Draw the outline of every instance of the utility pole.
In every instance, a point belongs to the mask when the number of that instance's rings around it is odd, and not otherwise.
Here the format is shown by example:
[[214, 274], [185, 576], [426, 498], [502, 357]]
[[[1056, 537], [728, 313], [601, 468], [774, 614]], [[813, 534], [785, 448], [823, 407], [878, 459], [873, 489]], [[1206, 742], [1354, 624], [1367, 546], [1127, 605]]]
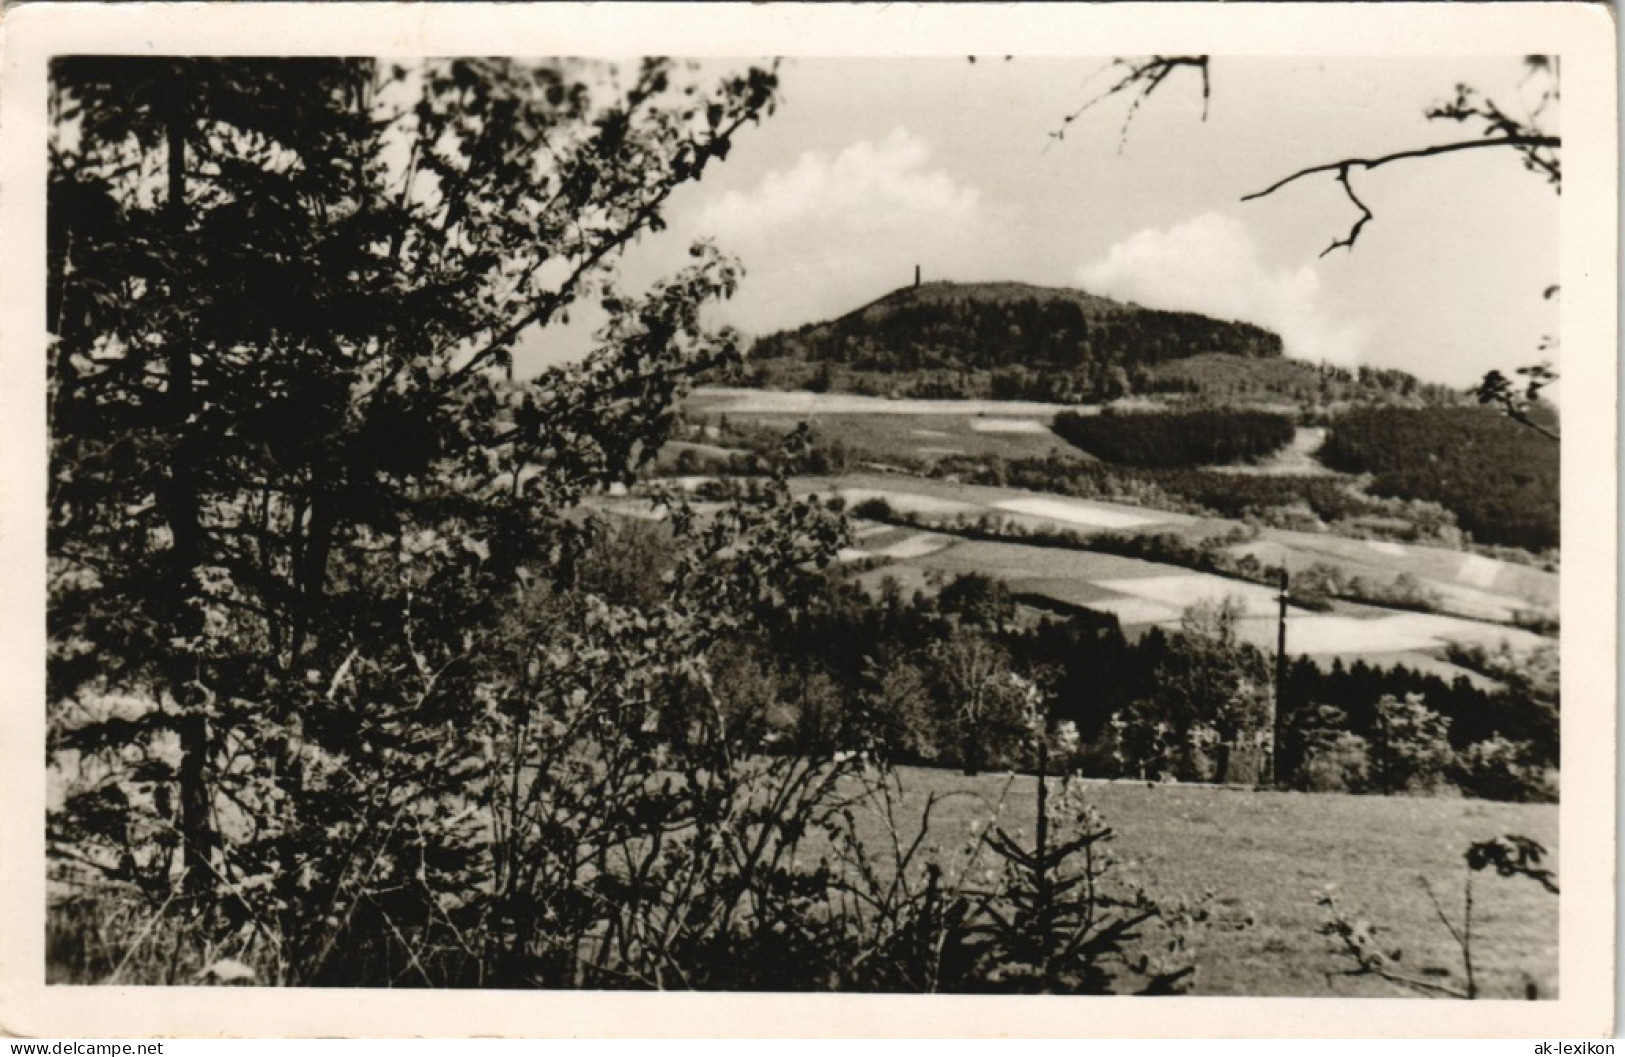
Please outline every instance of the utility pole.
[[1279, 584], [1280, 588], [1279, 597], [1278, 635], [1275, 688], [1269, 718], [1270, 742], [1264, 776], [1265, 785], [1273, 787], [1276, 783], [1276, 763], [1279, 735], [1280, 718], [1283, 712], [1285, 686], [1287, 678], [1286, 623], [1289, 598], [1289, 573], [1284, 565], [1280, 570]]

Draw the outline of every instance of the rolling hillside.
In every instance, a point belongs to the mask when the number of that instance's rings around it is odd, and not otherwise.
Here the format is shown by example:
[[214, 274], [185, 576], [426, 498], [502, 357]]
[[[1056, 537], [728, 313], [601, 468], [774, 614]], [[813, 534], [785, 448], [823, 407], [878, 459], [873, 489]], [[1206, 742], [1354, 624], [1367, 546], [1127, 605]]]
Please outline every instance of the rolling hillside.
[[938, 282], [898, 290], [834, 320], [762, 337], [756, 344], [754, 354], [850, 364], [860, 369], [983, 369], [1043, 365], [1086, 370], [1109, 366], [1134, 368], [1201, 353], [1225, 352], [1252, 357], [1278, 357], [1283, 353], [1279, 336], [1251, 324], [1222, 321], [1191, 313], [1147, 309], [1071, 289], [1038, 287], [1015, 283], [964, 284]]
[[[911, 396], [985, 396], [997, 398], [1073, 401], [1121, 396], [1144, 384], [1154, 365], [1200, 354], [1228, 354], [1248, 359], [1281, 357], [1280, 337], [1252, 324], [1217, 320], [1192, 313], [1152, 310], [1072, 289], [1040, 287], [1016, 283], [935, 283], [900, 289], [835, 319], [761, 337], [751, 351], [756, 384], [809, 384], [816, 388], [892, 391]], [[797, 372], [792, 365], [815, 365], [814, 373]]]
[[1417, 406], [1460, 403], [1462, 395], [1399, 371], [1319, 365], [1287, 358], [1280, 336], [1249, 323], [1216, 319], [1194, 313], [1151, 309], [1074, 289], [1009, 282], [934, 282], [898, 289], [834, 319], [765, 335], [755, 342], [745, 368], [725, 380], [764, 388], [846, 392], [895, 397], [1097, 402], [1135, 394], [1162, 394], [1179, 400], [1284, 404], [1310, 414], [1357, 401]]
[[[1322, 665], [1358, 661], [1477, 681], [1479, 675], [1447, 659], [1465, 648], [1535, 650], [1557, 633], [1556, 510], [1554, 446], [1487, 410], [1460, 406], [1463, 396], [1399, 371], [1314, 365], [1286, 358], [1276, 335], [1246, 324], [1143, 309], [1081, 291], [1007, 283], [937, 283], [898, 290], [832, 320], [761, 338], [738, 386], [698, 388], [686, 398], [684, 448], [663, 453], [659, 472], [710, 498], [726, 492], [728, 478], [764, 474], [783, 435], [805, 423], [811, 445], [792, 486], [838, 499], [853, 517], [858, 536], [842, 554], [843, 565], [872, 588], [888, 576], [910, 590], [971, 572], [1003, 581], [1016, 596], [1042, 609], [1110, 616], [1131, 633], [1177, 629], [1189, 604], [1235, 596], [1245, 603], [1239, 633], [1255, 646], [1274, 648], [1276, 569], [1293, 577], [1289, 649]], [[1544, 556], [1469, 546], [1463, 527], [1478, 541], [1554, 548]], [[1526, 521], [1552, 527], [1538, 539], [1507, 535]]]

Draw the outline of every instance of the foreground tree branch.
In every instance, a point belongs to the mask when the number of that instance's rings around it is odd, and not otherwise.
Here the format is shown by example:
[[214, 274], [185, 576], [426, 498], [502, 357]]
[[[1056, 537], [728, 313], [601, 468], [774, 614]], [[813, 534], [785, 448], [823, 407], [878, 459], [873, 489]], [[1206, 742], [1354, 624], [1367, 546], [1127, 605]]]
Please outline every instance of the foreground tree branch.
[[[1536, 92], [1534, 100], [1523, 99], [1522, 115], [1516, 116], [1469, 84], [1456, 84], [1454, 96], [1425, 110], [1426, 119], [1479, 128], [1480, 137], [1438, 143], [1371, 157], [1347, 157], [1299, 169], [1263, 189], [1243, 196], [1243, 202], [1264, 198], [1297, 181], [1322, 174], [1334, 174], [1348, 201], [1360, 212], [1343, 237], [1334, 239], [1319, 255], [1323, 258], [1339, 248], [1351, 250], [1375, 214], [1353, 188], [1352, 175], [1356, 169], [1367, 171], [1400, 162], [1486, 149], [1514, 151], [1528, 171], [1543, 176], [1558, 194], [1562, 193], [1561, 138], [1548, 132], [1561, 99], [1560, 60], [1557, 56], [1529, 55], [1522, 60], [1528, 72], [1519, 85], [1521, 91], [1533, 81]], [[1063, 140], [1067, 127], [1096, 105], [1116, 95], [1128, 93], [1132, 98], [1119, 138], [1119, 151], [1126, 142], [1128, 128], [1143, 102], [1181, 66], [1201, 71], [1204, 121], [1210, 96], [1209, 55], [1120, 57], [1101, 69], [1122, 71], [1118, 79], [1063, 119], [1061, 128], [1050, 134], [1052, 140]], [[1557, 379], [1546, 363], [1516, 370], [1528, 380], [1522, 389], [1499, 371], [1490, 371], [1469, 392], [1483, 404], [1496, 404], [1509, 418], [1555, 441], [1558, 433], [1529, 414], [1541, 388]], [[1557, 345], [1550, 336], [1541, 342], [1540, 352], [1548, 352]], [[1555, 287], [1545, 291], [1549, 300]]]
[[1066, 128], [1096, 105], [1120, 94], [1128, 94], [1132, 100], [1123, 122], [1119, 138], [1119, 151], [1126, 143], [1129, 128], [1140, 107], [1173, 73], [1182, 68], [1199, 70], [1202, 86], [1202, 120], [1206, 122], [1210, 97], [1209, 55], [1186, 55], [1158, 56], [1116, 59], [1102, 70], [1116, 69], [1123, 71], [1115, 82], [1088, 100], [1075, 111], [1063, 118], [1062, 127], [1049, 134], [1053, 140], [1064, 140]]
[[1338, 248], [1352, 248], [1365, 224], [1375, 216], [1355, 194], [1349, 182], [1349, 173], [1356, 168], [1369, 171], [1395, 162], [1432, 157], [1468, 150], [1492, 148], [1499, 149], [1515, 149], [1523, 153], [1539, 150], [1555, 150], [1561, 147], [1561, 137], [1540, 135], [1517, 135], [1444, 143], [1367, 158], [1348, 158], [1304, 168], [1292, 173], [1261, 190], [1242, 196], [1241, 201], [1253, 201], [1267, 196], [1301, 179], [1324, 173], [1335, 173], [1348, 198], [1361, 212], [1361, 216], [1342, 239], [1336, 240], [1320, 255], [1325, 255]]
[[1534, 418], [1530, 413], [1544, 387], [1555, 382], [1558, 377], [1547, 362], [1515, 369], [1526, 380], [1521, 387], [1498, 370], [1490, 370], [1478, 385], [1468, 391], [1482, 404], [1496, 404], [1507, 417], [1554, 441], [1560, 441], [1560, 434]]

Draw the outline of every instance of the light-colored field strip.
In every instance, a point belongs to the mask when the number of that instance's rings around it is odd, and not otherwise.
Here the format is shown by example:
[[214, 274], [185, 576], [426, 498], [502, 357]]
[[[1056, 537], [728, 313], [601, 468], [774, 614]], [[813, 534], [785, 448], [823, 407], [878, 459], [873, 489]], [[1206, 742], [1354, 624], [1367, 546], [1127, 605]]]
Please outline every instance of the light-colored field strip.
[[[749, 454], [743, 449], [720, 446], [713, 444], [674, 440], [666, 442], [664, 448], [674, 452], [690, 451], [706, 455], [725, 458], [734, 455]], [[715, 427], [709, 427], [708, 436], [716, 436]]]
[[1006, 511], [1049, 518], [1070, 523], [1110, 529], [1135, 527], [1158, 523], [1162, 518], [1130, 513], [1097, 505], [1059, 499], [1038, 498], [1003, 500], [995, 504], [997, 508]]
[[1434, 591], [1453, 612], [1466, 616], [1489, 620], [1512, 621], [1519, 611], [1537, 608], [1517, 598], [1434, 580], [1423, 581], [1428, 589]]
[[952, 537], [928, 533], [924, 533], [913, 536], [884, 548], [875, 553], [885, 557], [900, 560], [906, 560], [925, 556], [942, 550], [952, 542]]
[[[1484, 622], [1434, 614], [1398, 613], [1374, 618], [1292, 611], [1288, 618], [1288, 653], [1313, 655], [1392, 652], [1438, 649], [1449, 643], [1495, 645], [1503, 641], [1525, 650], [1546, 641], [1531, 633]], [[1088, 608], [1115, 614], [1124, 625], [1153, 623], [1176, 627], [1186, 606], [1234, 598], [1242, 605], [1242, 636], [1264, 649], [1275, 646], [1277, 598], [1272, 589], [1197, 573], [1159, 576], [1089, 580], [1096, 586], [1128, 597], [1085, 602]]]
[[887, 526], [887, 531], [875, 534], [864, 538], [861, 545], [872, 553], [889, 546], [917, 533], [915, 531], [895, 526]]
[[[1431, 634], [1399, 618], [1360, 619], [1328, 614], [1312, 614], [1289, 619], [1287, 631], [1288, 654], [1320, 654], [1398, 651], [1435, 648], [1443, 645], [1445, 640]], [[1264, 645], [1272, 645], [1273, 628], [1264, 628]]]
[[1407, 552], [1403, 545], [1387, 541], [1371, 540], [1366, 542], [1367, 548], [1379, 554], [1387, 556], [1404, 556]]
[[1018, 418], [977, 418], [970, 421], [970, 428], [976, 433], [1010, 434], [1044, 434], [1049, 432], [1048, 427], [1042, 422], [1034, 419]]
[[863, 539], [890, 531], [894, 527], [885, 523], [873, 522], [856, 522], [853, 531], [854, 538]]
[[951, 435], [945, 431], [932, 429], [921, 429], [917, 428], [909, 430], [911, 434], [917, 436], [937, 438], [945, 438]]
[[1543, 641], [1529, 632], [1467, 620], [1428, 614], [1403, 613], [1374, 619], [1360, 619], [1328, 614], [1310, 614], [1289, 618], [1287, 638], [1289, 654], [1348, 654], [1435, 649], [1453, 643], [1493, 646], [1505, 640], [1515, 648], [1526, 649]]
[[1278, 604], [1276, 592], [1268, 588], [1198, 573], [1096, 581], [1097, 586], [1134, 597], [1161, 603], [1174, 609], [1176, 615], [1184, 607], [1203, 602], [1220, 602], [1228, 598], [1236, 598], [1246, 615], [1266, 615], [1275, 611]]
[[920, 446], [916, 450], [919, 454], [926, 455], [935, 455], [944, 456], [961, 455], [965, 454], [964, 448], [944, 447]]
[[987, 414], [1046, 418], [1066, 409], [1083, 415], [1098, 413], [1099, 407], [1027, 401], [894, 399], [850, 394], [707, 387], [694, 390], [691, 398], [702, 411], [735, 414], [797, 415], [810, 414], [873, 414], [958, 416]]
[[1115, 615], [1124, 626], [1146, 624], [1177, 624], [1181, 615], [1177, 608], [1147, 599], [1137, 598], [1122, 598], [1089, 602], [1087, 608]]
[[885, 500], [893, 509], [910, 513], [941, 514], [949, 515], [976, 512], [984, 509], [978, 505], [914, 493], [864, 488], [843, 488], [838, 492], [845, 500], [849, 509], [870, 499], [879, 498]]
[[1487, 588], [1493, 586], [1500, 572], [1502, 563], [1480, 555], [1466, 554], [1463, 558], [1456, 575], [1457, 581], [1474, 587]]
[[928, 556], [944, 549], [953, 542], [952, 537], [930, 533], [918, 533], [891, 544], [873, 549], [850, 547], [840, 549], [837, 553], [837, 559], [844, 562], [875, 557], [904, 561]]
[[[1013, 543], [967, 540], [940, 554], [927, 559], [922, 563], [949, 573], [976, 572], [1009, 580], [1036, 581], [1051, 581], [1062, 584], [1091, 584], [1096, 580], [1161, 575], [1169, 568], [1136, 559], [1100, 553], [1036, 547]], [[1102, 588], [1093, 588], [1096, 597], [1109, 597], [1115, 592]]]
[[669, 515], [665, 507], [643, 499], [619, 499], [614, 502], [588, 502], [587, 507], [617, 516], [647, 521], [663, 521]]

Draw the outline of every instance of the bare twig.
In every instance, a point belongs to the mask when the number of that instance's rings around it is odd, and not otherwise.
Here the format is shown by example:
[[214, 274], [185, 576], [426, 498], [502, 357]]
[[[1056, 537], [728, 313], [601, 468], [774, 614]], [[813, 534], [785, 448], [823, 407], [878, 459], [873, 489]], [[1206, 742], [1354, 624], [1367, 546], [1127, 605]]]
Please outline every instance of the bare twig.
[[1210, 98], [1209, 55], [1182, 55], [1166, 56], [1156, 55], [1141, 58], [1117, 58], [1101, 69], [1120, 69], [1124, 71], [1117, 80], [1063, 119], [1061, 128], [1049, 134], [1052, 142], [1064, 139], [1066, 128], [1094, 106], [1118, 94], [1128, 93], [1132, 100], [1124, 119], [1119, 139], [1119, 152], [1124, 148], [1130, 126], [1140, 107], [1164, 82], [1176, 70], [1185, 66], [1200, 71], [1202, 86], [1202, 120], [1206, 122]]
[[1349, 158], [1304, 168], [1286, 176], [1260, 191], [1244, 195], [1240, 201], [1251, 201], [1265, 197], [1300, 179], [1323, 173], [1335, 173], [1349, 200], [1361, 211], [1361, 215], [1344, 238], [1333, 242], [1321, 256], [1339, 248], [1352, 248], [1365, 224], [1373, 218], [1373, 214], [1355, 194], [1348, 180], [1349, 174], [1355, 168], [1370, 170], [1399, 161], [1431, 157], [1463, 151], [1488, 148], [1515, 149], [1523, 153], [1545, 148], [1555, 149], [1561, 146], [1561, 137], [1540, 135], [1504, 135], [1495, 137], [1438, 144], [1367, 158]]
[[[1340, 953], [1354, 963], [1352, 968], [1325, 973], [1329, 984], [1334, 977], [1375, 976], [1393, 985], [1421, 993], [1434, 994], [1460, 999], [1469, 999], [1476, 996], [1470, 991], [1403, 973], [1393, 968], [1399, 958], [1399, 951], [1384, 951], [1377, 943], [1378, 928], [1363, 921], [1349, 921], [1330, 893], [1323, 893], [1316, 901], [1327, 910], [1327, 918], [1319, 930], [1321, 934], [1335, 939], [1341, 948]], [[1435, 907], [1453, 936], [1459, 936], [1435, 900]], [[1432, 889], [1423, 883], [1432, 899]]]
[[1355, 222], [1345, 239], [1334, 241], [1319, 255], [1323, 257], [1340, 247], [1352, 248], [1365, 224], [1373, 218], [1371, 211], [1356, 195], [1349, 180], [1349, 168], [1345, 166], [1338, 171], [1338, 181], [1342, 186], [1349, 200], [1360, 210], [1362, 215]]
[[1435, 911], [1436, 915], [1459, 947], [1466, 942], [1462, 931], [1457, 928], [1445, 912], [1431, 884], [1426, 877], [1418, 877], [1418, 881], [1428, 897]]
[[174, 897], [170, 896], [156, 911], [151, 914], [138, 936], [128, 947], [117, 965], [101, 983], [106, 984], [115, 983], [129, 961], [145, 942], [155, 927], [164, 917]]
[[1464, 884], [1464, 908], [1462, 948], [1468, 995], [1470, 999], [1477, 997], [1478, 991], [1472, 955], [1472, 935], [1473, 889], [1471, 873]]

